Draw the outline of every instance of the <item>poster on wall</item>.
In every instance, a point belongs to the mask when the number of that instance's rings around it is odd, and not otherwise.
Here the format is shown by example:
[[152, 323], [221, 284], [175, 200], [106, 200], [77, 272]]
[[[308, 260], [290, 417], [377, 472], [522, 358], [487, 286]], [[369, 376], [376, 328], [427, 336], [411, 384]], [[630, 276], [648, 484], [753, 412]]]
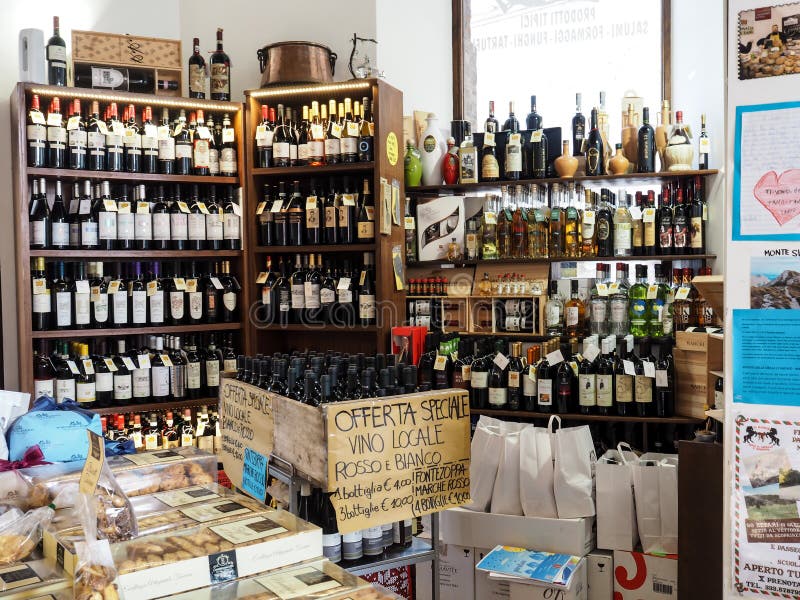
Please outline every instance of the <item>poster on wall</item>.
[[780, 248], [774, 249], [764, 249], [764, 256], [755, 256], [751, 258], [750, 279], [750, 309], [800, 309], [800, 257], [795, 255], [800, 253], [797, 249]]
[[736, 112], [734, 151], [733, 194], [733, 241], [800, 241], [800, 158], [800, 102], [784, 102], [784, 103], [738, 106]]
[[739, 79], [744, 80], [800, 73], [800, 2], [761, 7], [739, 12], [738, 54], [739, 58]]
[[739, 406], [734, 417], [734, 440], [731, 457], [733, 502], [731, 507], [732, 577], [733, 588], [739, 592], [760, 596], [800, 598], [800, 514], [797, 509], [800, 498], [800, 410], [796, 409], [748, 406]]

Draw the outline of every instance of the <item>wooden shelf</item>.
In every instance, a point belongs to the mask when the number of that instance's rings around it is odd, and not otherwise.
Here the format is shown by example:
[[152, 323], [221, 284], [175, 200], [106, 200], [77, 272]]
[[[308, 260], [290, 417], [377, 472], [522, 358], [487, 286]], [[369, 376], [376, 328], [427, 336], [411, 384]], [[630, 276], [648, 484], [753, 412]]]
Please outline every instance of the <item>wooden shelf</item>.
[[558, 338], [558, 336], [553, 336], [522, 332], [473, 332], [461, 331], [457, 333], [461, 336], [484, 337], [503, 337], [522, 338], [529, 339], [533, 341], [547, 341]]
[[360, 252], [374, 252], [375, 248], [375, 243], [368, 243], [364, 244], [352, 244], [318, 245], [286, 246], [258, 246], [254, 247], [254, 252], [260, 254], [290, 254], [299, 253], [303, 254], [307, 253], [322, 254], [337, 253]]
[[626, 262], [668, 262], [699, 260], [713, 260], [717, 258], [715, 254], [682, 254], [680, 255], [636, 256], [610, 257], [586, 257], [564, 258], [525, 258], [521, 259], [513, 258], [506, 259], [486, 260], [482, 259], [452, 263], [445, 260], [425, 261], [420, 261], [408, 264], [406, 269], [413, 269], [419, 267], [439, 267], [450, 266], [454, 268], [459, 267], [483, 265], [546, 264], [576, 262], [601, 262], [605, 263]]
[[285, 177], [290, 178], [294, 176], [325, 175], [330, 175], [335, 176], [341, 174], [372, 171], [375, 167], [375, 162], [357, 162], [355, 163], [340, 163], [331, 165], [313, 166], [280, 167], [258, 168], [251, 169], [251, 173], [256, 176], [264, 176]]
[[38, 331], [31, 332], [31, 338], [36, 339], [57, 339], [103, 337], [116, 337], [132, 335], [183, 333], [184, 332], [199, 332], [236, 331], [242, 329], [242, 322], [231, 323], [201, 324], [194, 325], [129, 327], [125, 328], [81, 329]]
[[170, 183], [224, 184], [239, 185], [239, 177], [234, 177], [156, 174], [82, 170], [28, 167], [26, 171], [28, 176], [54, 178], [73, 181], [89, 179], [94, 180], [103, 180], [126, 181], [137, 183], [153, 182]]
[[716, 175], [719, 170], [712, 169], [708, 170], [692, 170], [672, 172], [640, 173], [622, 175], [580, 176], [568, 178], [550, 178], [515, 180], [491, 182], [481, 182], [473, 184], [466, 184], [419, 186], [407, 187], [406, 192], [410, 194], [421, 193], [487, 191], [499, 189], [502, 185], [514, 185], [543, 184], [579, 182], [584, 183], [641, 182], [646, 185], [653, 181], [675, 179], [699, 175], [701, 176]]
[[356, 325], [348, 326], [342, 325], [342, 326], [326, 324], [289, 324], [287, 325], [271, 325], [267, 327], [255, 329], [256, 334], [261, 333], [292, 332], [319, 333], [335, 332], [347, 335], [354, 333], [366, 333], [375, 334], [378, 330], [377, 326], [364, 326]]
[[718, 378], [724, 378], [724, 371], [710, 370], [709, 373], [714, 376]]
[[[668, 417], [644, 417], [609, 415], [611, 416], [597, 415], [571, 414], [557, 414], [562, 420], [585, 421], [618, 422], [651, 423], [688, 424], [695, 424], [702, 423], [704, 419], [680, 416]], [[523, 411], [503, 410], [481, 409], [471, 409], [471, 414], [484, 415], [498, 417], [515, 417], [523, 419], [547, 419], [557, 413], [546, 413]]]
[[31, 250], [28, 254], [32, 257], [39, 257], [65, 259], [74, 258], [136, 258], [153, 259], [160, 258], [172, 260], [194, 260], [198, 258], [215, 258], [238, 257], [242, 256], [242, 250], [208, 250], [198, 251], [186, 250], [182, 251], [176, 250], [50, 250]]
[[218, 397], [209, 398], [174, 400], [158, 403], [136, 404], [130, 404], [121, 406], [98, 408], [89, 409], [93, 412], [99, 415], [105, 415], [121, 413], [157, 411], [161, 410], [181, 408], [198, 408], [205, 405], [209, 406], [218, 404]]

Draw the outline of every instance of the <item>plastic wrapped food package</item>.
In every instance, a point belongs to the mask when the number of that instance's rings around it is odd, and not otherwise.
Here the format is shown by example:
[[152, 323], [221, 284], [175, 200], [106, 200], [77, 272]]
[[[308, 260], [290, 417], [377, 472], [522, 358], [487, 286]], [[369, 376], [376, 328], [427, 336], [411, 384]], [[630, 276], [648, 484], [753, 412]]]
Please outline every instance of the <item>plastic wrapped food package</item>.
[[18, 509], [13, 509], [0, 516], [0, 566], [7, 565], [24, 560], [32, 553], [42, 538], [42, 530], [52, 519], [54, 512], [50, 507], [41, 507], [25, 513]]

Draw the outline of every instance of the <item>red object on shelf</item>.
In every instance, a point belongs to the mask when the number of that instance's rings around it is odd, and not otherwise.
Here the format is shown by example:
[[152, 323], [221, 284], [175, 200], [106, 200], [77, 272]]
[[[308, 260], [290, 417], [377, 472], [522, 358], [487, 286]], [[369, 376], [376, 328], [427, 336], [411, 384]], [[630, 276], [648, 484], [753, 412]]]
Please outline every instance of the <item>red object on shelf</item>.
[[401, 326], [392, 328], [392, 353], [398, 355], [405, 344], [407, 353], [411, 355], [411, 363], [406, 363], [417, 365], [424, 350], [425, 337], [428, 331], [426, 327], [416, 326]]
[[363, 579], [371, 583], [376, 583], [408, 600], [413, 600], [413, 591], [410, 566], [405, 566], [400, 568], [386, 570], [368, 574], [362, 576]]
[[232, 489], [232, 483], [227, 475], [224, 470], [218, 470], [218, 484], [223, 487], [230, 489]]

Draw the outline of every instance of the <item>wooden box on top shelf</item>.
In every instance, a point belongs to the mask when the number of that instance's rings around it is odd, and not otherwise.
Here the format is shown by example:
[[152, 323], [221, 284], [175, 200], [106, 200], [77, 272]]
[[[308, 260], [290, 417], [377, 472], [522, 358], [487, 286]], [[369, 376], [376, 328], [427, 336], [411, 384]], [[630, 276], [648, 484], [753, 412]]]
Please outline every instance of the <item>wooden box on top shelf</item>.
[[[258, 246], [258, 219], [249, 217], [247, 225], [249, 244], [246, 249], [252, 274], [265, 271], [266, 257], [270, 256], [275, 266], [279, 255], [292, 257], [296, 254], [321, 254], [323, 258], [348, 259], [360, 264], [364, 252], [374, 252], [377, 317], [375, 326], [304, 325], [298, 323], [286, 326], [267, 324], [258, 327], [248, 350], [250, 354], [297, 348], [359, 352], [388, 352], [391, 328], [405, 321], [405, 292], [398, 289], [392, 269], [394, 248], [402, 256], [404, 244], [403, 218], [404, 181], [403, 160], [400, 144], [402, 137], [402, 93], [379, 78], [315, 85], [282, 86], [246, 91], [246, 115], [245, 132], [247, 163], [247, 198], [244, 210], [254, 218], [266, 184], [275, 185], [284, 180], [289, 187], [295, 179], [303, 185], [313, 178], [327, 186], [328, 177], [348, 177], [356, 181], [360, 193], [362, 180], [367, 179], [375, 201], [375, 243], [289, 246]], [[369, 97], [374, 124], [373, 141], [374, 161], [286, 167], [259, 167], [256, 150], [256, 133], [262, 121], [262, 105], [300, 107], [316, 100], [322, 105], [332, 99], [340, 102], [347, 98], [360, 101], [364, 97]], [[254, 276], [245, 283], [254, 298], [260, 298], [261, 288]]]

